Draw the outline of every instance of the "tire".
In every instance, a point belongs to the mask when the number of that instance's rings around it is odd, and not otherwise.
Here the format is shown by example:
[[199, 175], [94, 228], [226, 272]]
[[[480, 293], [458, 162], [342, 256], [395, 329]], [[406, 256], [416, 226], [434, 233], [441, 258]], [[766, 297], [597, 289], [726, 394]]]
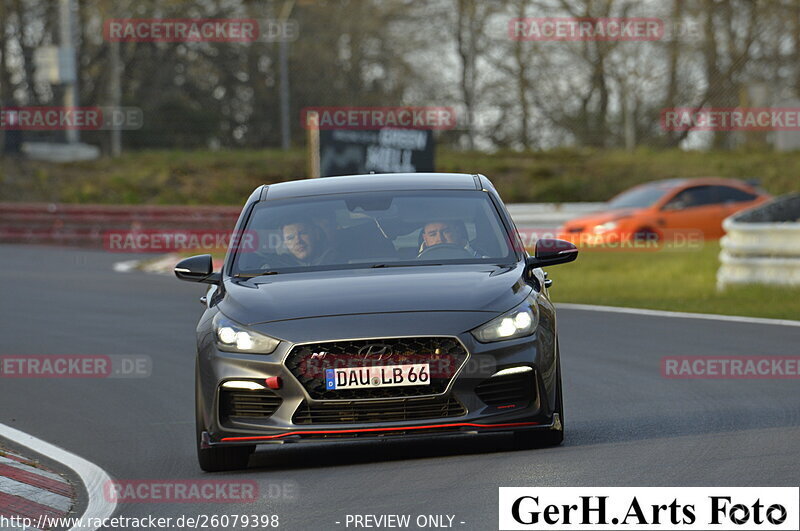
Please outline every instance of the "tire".
[[250, 455], [254, 452], [256, 445], [223, 447], [202, 448], [202, 436], [206, 428], [203, 420], [199, 381], [198, 374], [195, 383], [196, 391], [195, 403], [196, 417], [196, 443], [198, 463], [201, 469], [206, 472], [216, 472], [243, 469], [247, 467]]
[[564, 439], [564, 422], [562, 384], [560, 365], [560, 352], [557, 364], [557, 378], [556, 380], [558, 388], [556, 398], [557, 401], [554, 413], [554, 428], [546, 431], [540, 430], [525, 430], [514, 432], [514, 444], [517, 449], [530, 449], [551, 447], [561, 445]]
[[651, 228], [647, 227], [643, 227], [636, 230], [633, 234], [633, 238], [635, 242], [640, 243], [648, 243], [650, 242], [659, 243], [661, 239], [661, 236], [659, 232]]

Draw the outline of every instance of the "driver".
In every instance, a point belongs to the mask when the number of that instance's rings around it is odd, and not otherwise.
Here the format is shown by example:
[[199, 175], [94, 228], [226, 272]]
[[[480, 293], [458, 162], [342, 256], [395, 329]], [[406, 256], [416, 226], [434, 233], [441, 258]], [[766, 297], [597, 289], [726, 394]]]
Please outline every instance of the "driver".
[[443, 244], [455, 245], [461, 247], [475, 257], [481, 257], [480, 253], [471, 247], [468, 238], [466, 229], [464, 224], [461, 220], [455, 221], [431, 221], [425, 224], [422, 229], [422, 242], [419, 251], [418, 256], [422, 254], [426, 249]]

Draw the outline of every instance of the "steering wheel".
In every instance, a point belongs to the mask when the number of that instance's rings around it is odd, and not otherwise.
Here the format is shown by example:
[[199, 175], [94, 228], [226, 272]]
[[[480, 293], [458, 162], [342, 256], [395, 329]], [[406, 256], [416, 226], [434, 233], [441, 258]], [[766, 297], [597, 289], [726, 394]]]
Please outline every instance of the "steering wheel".
[[447, 259], [472, 258], [475, 256], [462, 246], [457, 244], [444, 243], [424, 248], [417, 258], [417, 259], [424, 260]]
[[270, 269], [288, 267], [296, 267], [300, 265], [297, 259], [292, 254], [286, 254], [268, 253], [265, 257], [268, 261], [261, 267], [265, 269]]
[[256, 270], [267, 270], [288, 267], [293, 267], [298, 265], [297, 261], [290, 255], [283, 255], [272, 252], [258, 250], [243, 254], [238, 257], [238, 268], [249, 271]]

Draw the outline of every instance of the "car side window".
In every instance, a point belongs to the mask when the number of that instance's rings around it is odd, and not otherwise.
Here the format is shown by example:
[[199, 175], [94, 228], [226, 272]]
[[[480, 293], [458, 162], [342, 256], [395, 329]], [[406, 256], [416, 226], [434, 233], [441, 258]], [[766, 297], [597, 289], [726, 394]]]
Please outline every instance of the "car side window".
[[717, 199], [720, 203], [743, 202], [753, 201], [757, 196], [740, 189], [728, 186], [715, 186], [716, 191]]
[[713, 189], [716, 187], [704, 185], [706, 186], [696, 186], [687, 188], [679, 193], [665, 204], [662, 210], [682, 210], [688, 208], [711, 205], [719, 202], [716, 198]]

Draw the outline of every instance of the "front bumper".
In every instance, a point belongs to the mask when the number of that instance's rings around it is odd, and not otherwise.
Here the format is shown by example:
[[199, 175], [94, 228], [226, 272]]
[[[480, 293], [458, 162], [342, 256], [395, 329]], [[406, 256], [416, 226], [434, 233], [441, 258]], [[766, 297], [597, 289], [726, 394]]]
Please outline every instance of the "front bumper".
[[[365, 400], [334, 401], [314, 399], [286, 365], [288, 355], [295, 343], [285, 342], [271, 355], [253, 355], [217, 351], [210, 334], [201, 334], [198, 355], [198, 403], [204, 429], [201, 442], [202, 446], [269, 444], [310, 441], [409, 437], [468, 434], [503, 431], [559, 429], [561, 421], [553, 416], [557, 388], [554, 314], [542, 305], [539, 328], [533, 336], [489, 344], [480, 344], [467, 331], [450, 336], [459, 340], [468, 353], [468, 358], [440, 398], [457, 401], [463, 408], [462, 415], [386, 422], [348, 422], [298, 424], [293, 421], [298, 409], [305, 405], [363, 404]], [[249, 380], [262, 382], [271, 377], [281, 378], [281, 388], [270, 391], [280, 398], [280, 404], [268, 418], [227, 417], [220, 414], [220, 385], [229, 380]], [[481, 394], [482, 385], [500, 370], [526, 366], [531, 370], [525, 373], [531, 386], [530, 399], [506, 403], [494, 395]], [[372, 318], [393, 323], [392, 329], [408, 334], [394, 334], [393, 337], [418, 337], [432, 331], [420, 325], [420, 315], [415, 316], [416, 326], [403, 326], [404, 316], [386, 314]], [[306, 331], [325, 319], [324, 328], [329, 328], [338, 318], [307, 319]], [[475, 318], [482, 323], [488, 320], [486, 314]], [[385, 339], [388, 335], [380, 335], [375, 340]], [[275, 333], [271, 330], [261, 329], [265, 333]], [[395, 399], [383, 398], [390, 403]]]
[[535, 422], [515, 422], [490, 424], [458, 422], [417, 426], [408, 426], [322, 430], [307, 429], [267, 435], [248, 435], [225, 437], [218, 441], [213, 440], [208, 432], [203, 432], [202, 448], [225, 446], [247, 446], [255, 444], [277, 444], [311, 442], [317, 442], [321, 439], [340, 441], [362, 440], [367, 436], [372, 438], [411, 439], [463, 435], [469, 436], [485, 433], [498, 433], [525, 430], [545, 431], [562, 429], [560, 418], [556, 412], [548, 425]]

